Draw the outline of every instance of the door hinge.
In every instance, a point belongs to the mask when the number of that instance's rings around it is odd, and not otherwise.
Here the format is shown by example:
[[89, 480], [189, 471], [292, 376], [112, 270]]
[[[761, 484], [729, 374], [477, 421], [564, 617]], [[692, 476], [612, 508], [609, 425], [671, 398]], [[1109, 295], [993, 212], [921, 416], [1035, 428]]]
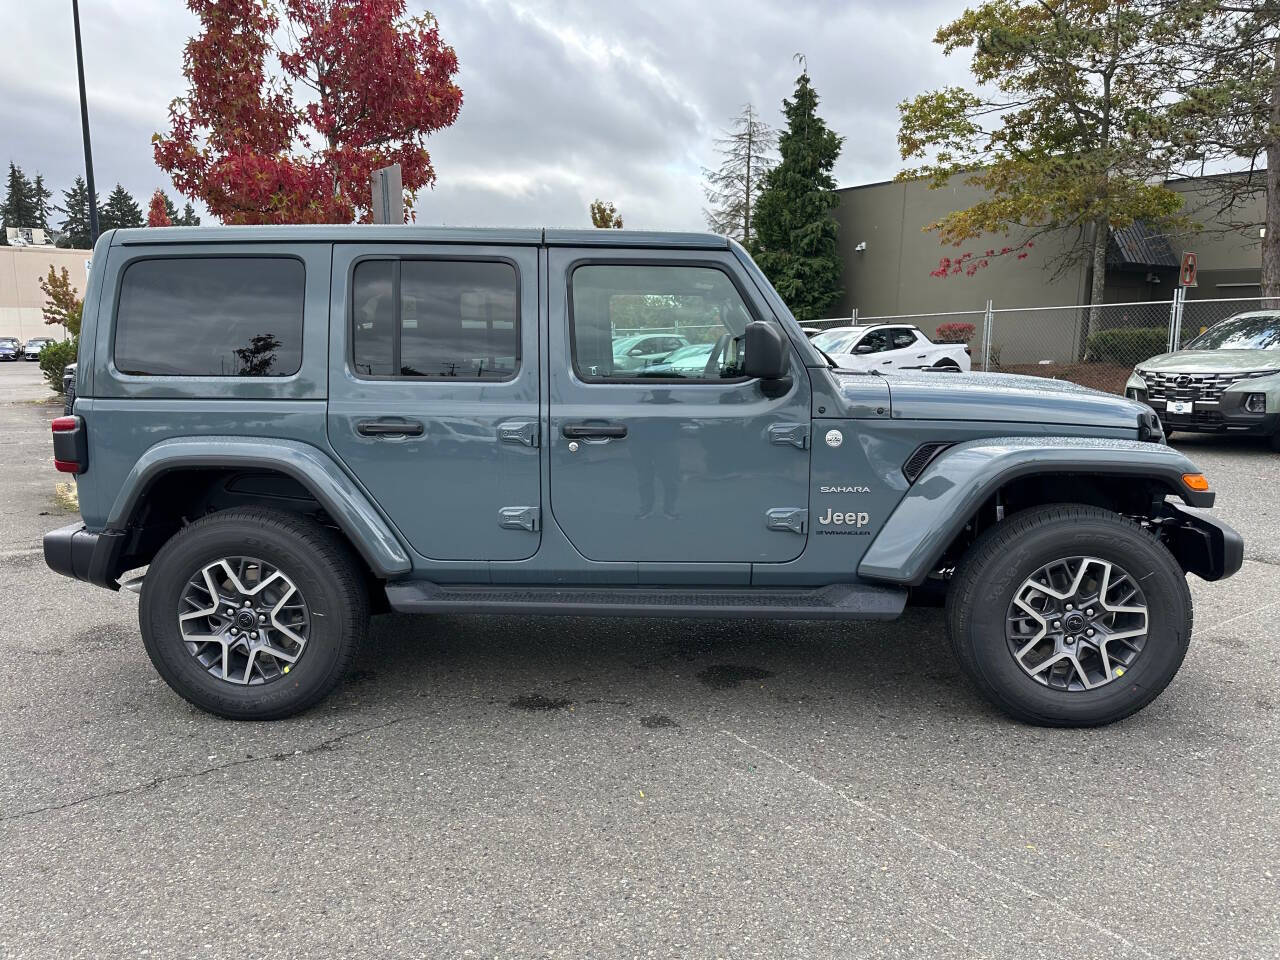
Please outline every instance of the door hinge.
[[511, 506], [500, 508], [499, 514], [499, 524], [501, 528], [536, 532], [540, 525], [540, 508], [528, 506]]
[[535, 448], [539, 446], [539, 430], [537, 421], [507, 421], [498, 426], [499, 439], [503, 442], [520, 444]]
[[806, 533], [808, 512], [806, 508], [771, 508], [766, 513], [766, 525], [768, 529], [795, 533], [802, 535]]
[[774, 444], [790, 444], [801, 450], [807, 449], [810, 432], [810, 424], [773, 424], [768, 429], [770, 442]]

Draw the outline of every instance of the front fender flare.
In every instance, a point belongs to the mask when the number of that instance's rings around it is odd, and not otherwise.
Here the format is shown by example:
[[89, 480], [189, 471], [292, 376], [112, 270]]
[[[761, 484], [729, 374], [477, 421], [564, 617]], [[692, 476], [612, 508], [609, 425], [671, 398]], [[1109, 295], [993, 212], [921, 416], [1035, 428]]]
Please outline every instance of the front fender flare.
[[1167, 446], [1149, 442], [1071, 437], [1009, 437], [967, 441], [949, 448], [930, 463], [897, 506], [866, 551], [857, 569], [860, 577], [906, 585], [921, 584], [948, 547], [985, 500], [1006, 483], [1030, 474], [1126, 476], [1158, 480], [1193, 507], [1212, 506], [1214, 493], [1190, 491], [1182, 481], [1183, 474], [1199, 472], [1189, 458]]
[[239, 468], [276, 470], [291, 477], [308, 490], [343, 531], [376, 575], [384, 579], [403, 575], [411, 569], [411, 560], [392, 530], [361, 489], [320, 449], [298, 441], [247, 437], [211, 436], [175, 438], [162, 441], [145, 450], [126, 478], [104, 525], [108, 531], [122, 530], [128, 525], [142, 495], [157, 477], [171, 470], [189, 468]]

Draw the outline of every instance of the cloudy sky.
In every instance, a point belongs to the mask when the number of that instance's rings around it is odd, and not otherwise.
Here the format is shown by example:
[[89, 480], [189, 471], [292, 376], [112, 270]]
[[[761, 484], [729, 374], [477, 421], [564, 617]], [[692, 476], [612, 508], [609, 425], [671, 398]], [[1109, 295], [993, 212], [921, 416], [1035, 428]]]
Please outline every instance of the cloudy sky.
[[[702, 229], [701, 167], [715, 164], [713, 140], [744, 102], [753, 102], [775, 126], [798, 71], [793, 54], [804, 52], [826, 121], [847, 140], [835, 173], [842, 186], [887, 179], [897, 173], [896, 103], [920, 91], [965, 79], [964, 59], [946, 59], [929, 41], [937, 26], [963, 9], [960, 0], [839, 1], [835, 0], [648, 0], [642, 3], [590, 0], [434, 0], [428, 5], [459, 57], [464, 103], [458, 123], [428, 140], [439, 178], [436, 189], [419, 197], [418, 222], [460, 225], [587, 226], [587, 204], [596, 196], [615, 202], [630, 228]], [[80, 0], [97, 186], [103, 199], [118, 180], [142, 202], [157, 187], [173, 190], [151, 159], [150, 136], [164, 127], [168, 101], [182, 93], [181, 47], [196, 25], [181, 0]], [[39, 171], [56, 190], [66, 187], [83, 166], [69, 0], [0, 0], [0, 162], [16, 161], [30, 177]]]

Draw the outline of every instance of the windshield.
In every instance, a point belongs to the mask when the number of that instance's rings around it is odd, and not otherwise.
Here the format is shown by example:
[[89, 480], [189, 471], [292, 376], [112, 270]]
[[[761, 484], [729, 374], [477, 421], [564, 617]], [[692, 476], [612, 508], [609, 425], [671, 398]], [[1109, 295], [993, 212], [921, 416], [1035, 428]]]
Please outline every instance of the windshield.
[[841, 352], [839, 348], [845, 345], [860, 333], [861, 329], [845, 327], [825, 331], [812, 337], [811, 341], [816, 348], [828, 353]]
[[1273, 350], [1280, 349], [1280, 313], [1242, 315], [1224, 320], [1190, 342], [1186, 349], [1234, 349]]

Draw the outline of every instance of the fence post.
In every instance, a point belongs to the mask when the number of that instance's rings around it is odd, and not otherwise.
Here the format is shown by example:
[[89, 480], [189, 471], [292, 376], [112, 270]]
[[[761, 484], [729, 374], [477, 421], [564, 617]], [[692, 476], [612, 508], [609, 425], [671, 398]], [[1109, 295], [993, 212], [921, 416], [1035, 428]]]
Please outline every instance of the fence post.
[[857, 326], [858, 309], [855, 305], [852, 309], [851, 320], [852, 321], [851, 325]]
[[1174, 294], [1170, 310], [1170, 322], [1168, 342], [1168, 352], [1176, 352], [1180, 347], [1180, 334], [1183, 311], [1183, 304], [1185, 297], [1185, 288], [1178, 286], [1174, 290]]
[[991, 339], [994, 317], [993, 300], [987, 299], [983, 323], [983, 355], [982, 368], [985, 373], [989, 370], [991, 347]]

